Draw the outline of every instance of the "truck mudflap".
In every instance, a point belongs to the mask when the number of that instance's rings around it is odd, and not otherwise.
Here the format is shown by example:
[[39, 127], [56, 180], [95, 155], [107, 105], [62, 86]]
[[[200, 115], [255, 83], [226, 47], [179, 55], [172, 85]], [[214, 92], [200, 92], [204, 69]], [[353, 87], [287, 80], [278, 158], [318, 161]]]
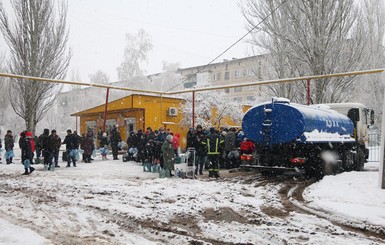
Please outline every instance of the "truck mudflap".
[[253, 169], [257, 170], [261, 172], [267, 172], [280, 174], [288, 172], [304, 173], [305, 171], [305, 170], [297, 168], [293, 168], [276, 166], [270, 166], [252, 165], [241, 165], [240, 168], [247, 169]]

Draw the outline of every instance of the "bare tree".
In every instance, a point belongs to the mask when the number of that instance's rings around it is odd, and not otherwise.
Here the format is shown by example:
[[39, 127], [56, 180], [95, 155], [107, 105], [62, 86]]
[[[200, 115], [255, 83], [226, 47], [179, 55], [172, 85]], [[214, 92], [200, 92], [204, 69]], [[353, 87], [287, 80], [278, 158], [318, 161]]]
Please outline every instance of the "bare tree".
[[163, 72], [160, 73], [150, 77], [150, 80], [147, 86], [143, 86], [142, 88], [151, 89], [158, 88], [156, 89], [163, 88], [171, 88], [180, 85], [180, 88], [182, 85], [180, 84], [181, 76], [178, 72], [178, 67], [181, 65], [178, 63], [169, 63], [165, 61], [163, 61]]
[[142, 75], [143, 71], [140, 68], [140, 62], [146, 61], [147, 57], [147, 53], [152, 49], [152, 45], [151, 40], [148, 34], [141, 28], [136, 36], [133, 36], [127, 32], [126, 37], [126, 46], [124, 50], [123, 60], [121, 64], [118, 68], [118, 80], [126, 80], [134, 76], [138, 75]]
[[[367, 30], [367, 34], [365, 37], [366, 42], [365, 51], [368, 55], [368, 58], [366, 62], [368, 68], [382, 68], [385, 63], [384, 34], [385, 32], [385, 20], [383, 17], [385, 14], [385, 4], [383, 0], [366, 0], [360, 2], [360, 8], [362, 12], [362, 18], [360, 22], [363, 27]], [[384, 95], [384, 90], [385, 86], [384, 81], [385, 74], [378, 74], [374, 75], [359, 77], [359, 82], [361, 86], [357, 86], [355, 93], [357, 100], [370, 106], [376, 111], [376, 121], [381, 123], [382, 113], [382, 106]]]
[[[365, 31], [359, 24], [358, 18], [359, 12], [354, 0], [318, 0], [314, 1], [306, 0], [296, 0], [286, 1], [278, 8], [283, 0], [267, 0], [263, 1], [251, 0], [244, 0], [242, 7], [243, 14], [247, 21], [248, 28], [252, 28], [265, 17], [272, 15], [264, 20], [254, 33], [251, 42], [271, 54], [271, 64], [275, 69], [275, 75], [279, 78], [303, 75], [319, 75], [356, 70], [362, 68], [365, 60], [365, 42], [363, 38]], [[354, 77], [340, 77], [336, 78], [320, 79], [312, 82], [312, 102], [317, 103], [346, 101], [351, 97], [353, 86], [356, 81]], [[304, 83], [299, 83], [295, 85], [282, 85], [276, 86], [275, 93], [279, 96], [287, 94], [299, 100], [304, 97]]]
[[[70, 74], [70, 80], [73, 81], [81, 81], [81, 78], [80, 73], [78, 69], [71, 69]], [[71, 90], [76, 90], [81, 89], [81, 86], [80, 85], [72, 84], [71, 86]]]
[[[4, 7], [0, 5], [0, 29], [3, 34], [11, 53], [11, 59], [8, 65], [9, 72], [16, 74], [55, 79], [64, 79], [71, 56], [67, 51], [66, 46], [68, 39], [68, 32], [66, 26], [67, 3], [63, 2], [55, 8], [55, 2], [50, 0], [42, 0], [38, 1], [26, 0], [12, 0], [13, 17], [10, 21]], [[27, 129], [34, 132], [37, 124], [53, 104], [61, 87], [57, 84], [41, 82], [33, 82], [20, 79], [13, 79], [10, 88], [10, 92], [11, 104], [16, 114], [24, 119]]]
[[100, 70], [99, 69], [96, 73], [92, 74], [89, 75], [89, 77], [91, 81], [91, 83], [101, 84], [105, 84], [109, 83], [109, 78], [107, 74]]
[[[5, 112], [9, 104], [9, 92], [8, 94], [9, 88], [9, 79], [1, 77], [0, 78], [0, 125], [4, 126], [5, 122]], [[4, 62], [5, 58], [5, 54], [4, 53], [0, 53], [0, 72], [5, 72]], [[1, 133], [1, 127], [0, 129], [0, 135]]]

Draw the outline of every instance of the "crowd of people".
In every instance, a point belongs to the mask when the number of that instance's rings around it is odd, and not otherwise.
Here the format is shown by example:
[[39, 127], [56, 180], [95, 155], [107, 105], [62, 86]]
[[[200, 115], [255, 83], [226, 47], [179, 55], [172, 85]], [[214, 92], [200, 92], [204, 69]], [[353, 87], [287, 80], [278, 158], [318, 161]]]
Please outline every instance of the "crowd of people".
[[[195, 166], [195, 175], [203, 175], [203, 170], [208, 170], [210, 177], [219, 177], [219, 168], [234, 168], [239, 167], [241, 161], [239, 157], [241, 153], [249, 153], [249, 149], [254, 147], [253, 143], [245, 138], [243, 132], [234, 128], [224, 128], [220, 131], [214, 128], [205, 129], [199, 124], [195, 130], [191, 127], [187, 134], [187, 153], [192, 154], [188, 157]], [[165, 131], [163, 128], [153, 131], [150, 126], [145, 132], [138, 130], [138, 132], [131, 132], [127, 139], [128, 151], [128, 156], [129, 160], [134, 160], [138, 162], [156, 164], [170, 172], [170, 176], [175, 169], [174, 164], [179, 157], [178, 152], [180, 135], [176, 133], [175, 135], [169, 131]]]
[[[99, 151], [103, 160], [107, 160], [107, 155], [110, 148], [112, 152], [113, 160], [119, 160], [118, 156], [119, 150], [123, 149], [127, 150], [128, 160], [134, 160], [143, 164], [149, 163], [158, 165], [167, 171], [172, 177], [175, 170], [175, 161], [180, 161], [179, 142], [180, 134], [171, 132], [169, 128], [166, 130], [162, 127], [154, 131], [149, 126], [144, 133], [141, 129], [136, 132], [130, 132], [125, 144], [121, 138], [118, 126], [114, 126], [111, 131], [109, 136], [105, 133], [98, 134], [99, 146]], [[30, 165], [34, 163], [34, 155], [36, 163], [43, 163], [46, 170], [52, 170], [59, 167], [59, 154], [61, 145], [65, 145], [66, 149], [63, 153], [63, 161], [67, 163], [66, 167], [76, 167], [76, 164], [79, 159], [79, 147], [83, 155], [83, 161], [90, 164], [96, 151], [95, 138], [93, 131], [89, 131], [85, 134], [81, 136], [69, 129], [63, 141], [57, 134], [56, 130], [44, 129], [42, 134], [38, 137], [32, 138], [32, 133], [27, 131], [20, 133], [19, 145], [21, 150], [21, 160], [24, 167], [24, 171], [23, 175], [31, 174], [35, 169]], [[231, 168], [238, 167], [240, 163], [239, 154], [246, 151], [242, 144], [252, 142], [245, 140], [244, 133], [240, 130], [236, 131], [235, 128], [224, 128], [220, 131], [214, 128], [205, 129], [199, 124], [195, 130], [191, 127], [187, 134], [187, 144], [186, 149], [187, 153], [193, 153], [187, 158], [191, 160], [187, 164], [195, 164], [195, 175], [203, 175], [204, 170], [209, 170], [209, 177], [219, 177], [219, 168]], [[4, 157], [7, 164], [13, 163], [14, 154], [13, 150], [14, 146], [14, 137], [10, 129], [4, 137], [5, 151]], [[0, 148], [2, 147], [0, 140]], [[237, 151], [241, 148], [241, 152]]]

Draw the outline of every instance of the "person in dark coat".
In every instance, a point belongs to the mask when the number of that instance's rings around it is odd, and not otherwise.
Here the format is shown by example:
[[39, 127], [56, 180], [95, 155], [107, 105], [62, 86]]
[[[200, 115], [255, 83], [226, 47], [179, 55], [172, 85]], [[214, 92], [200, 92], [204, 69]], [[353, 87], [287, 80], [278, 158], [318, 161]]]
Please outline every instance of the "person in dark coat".
[[226, 134], [224, 138], [224, 145], [225, 163], [226, 168], [236, 167], [237, 165], [237, 160], [235, 155], [230, 153], [237, 151], [237, 144], [236, 139], [235, 128], [231, 128]]
[[35, 134], [35, 146], [36, 158], [36, 162], [38, 165], [41, 161], [42, 147], [42, 140], [43, 134], [41, 134], [38, 138]]
[[13, 163], [12, 160], [14, 156], [13, 148], [14, 146], [14, 139], [11, 130], [7, 130], [7, 133], [4, 138], [5, 147], [6, 153], [5, 152], [6, 163], [8, 164]]
[[88, 131], [85, 137], [82, 142], [81, 149], [84, 150], [84, 157], [85, 163], [91, 163], [91, 156], [95, 147], [93, 137], [93, 133], [92, 131]]
[[164, 166], [164, 162], [163, 151], [162, 152], [161, 148], [163, 144], [166, 140], [167, 134], [164, 129], [163, 127], [160, 127], [158, 133], [156, 137], [155, 143], [159, 148], [160, 146], [159, 151], [161, 154], [159, 160], [160, 158], [160, 166], [162, 167]]
[[142, 164], [145, 162], [146, 154], [147, 135], [142, 132], [142, 130], [139, 130], [137, 134], [137, 151], [138, 149], [137, 160], [138, 162], [142, 162]]
[[78, 159], [78, 153], [79, 141], [79, 137], [76, 135], [71, 133], [73, 132], [69, 129], [67, 131], [67, 135], [64, 140], [62, 144], [65, 144], [66, 146], [67, 160], [67, 166], [65, 167], [70, 167], [71, 159], [73, 163], [74, 168], [75, 166], [76, 168], [76, 162]]
[[24, 137], [19, 142], [21, 150], [21, 157], [25, 172], [24, 171], [23, 175], [27, 175], [32, 173], [35, 169], [29, 165], [33, 162], [32, 161], [34, 155], [33, 150], [34, 147], [32, 139], [32, 133], [30, 132], [26, 132], [25, 134], [24, 132]]
[[107, 133], [104, 132], [100, 138], [99, 146], [100, 146], [99, 150], [101, 154], [102, 158], [102, 160], [108, 160], [107, 157], [108, 150], [108, 146], [109, 142], [107, 137]]
[[50, 136], [53, 148], [53, 153], [52, 151], [53, 160], [55, 164], [55, 167], [61, 167], [58, 165], [59, 153], [61, 145], [61, 139], [57, 134], [57, 132], [54, 128], [52, 131], [51, 129], [51, 134]]
[[199, 169], [199, 174], [203, 176], [203, 168], [207, 158], [207, 146], [208, 145], [204, 144], [206, 138], [201, 125], [197, 125], [196, 130], [196, 131], [193, 136], [193, 145], [192, 145], [195, 149], [196, 153], [195, 166], [195, 175], [197, 175]]
[[48, 170], [50, 170], [52, 163], [53, 155], [53, 151], [54, 149], [52, 140], [49, 134], [49, 129], [44, 129], [43, 133], [42, 142], [42, 151], [44, 159], [44, 165], [48, 165]]
[[194, 132], [193, 128], [189, 128], [188, 133], [187, 131], [186, 142], [186, 150], [191, 147], [194, 147], [194, 141], [195, 135], [194, 137]]
[[219, 163], [220, 153], [223, 147], [224, 142], [220, 137], [215, 129], [216, 128], [210, 128], [210, 133], [207, 137], [205, 142], [203, 143], [207, 145], [207, 152], [209, 163], [209, 177], [214, 177], [218, 178], [219, 176]]
[[[1, 153], [2, 145], [2, 141], [0, 137], [0, 151]], [[1, 160], [1, 154], [0, 157], [0, 163], [3, 163], [1, 162], [2, 158]]]
[[122, 141], [119, 131], [118, 127], [115, 125], [114, 125], [111, 131], [110, 141], [112, 150], [113, 158], [113, 160], [119, 160], [118, 156], [119, 146], [118, 146], [121, 141]]

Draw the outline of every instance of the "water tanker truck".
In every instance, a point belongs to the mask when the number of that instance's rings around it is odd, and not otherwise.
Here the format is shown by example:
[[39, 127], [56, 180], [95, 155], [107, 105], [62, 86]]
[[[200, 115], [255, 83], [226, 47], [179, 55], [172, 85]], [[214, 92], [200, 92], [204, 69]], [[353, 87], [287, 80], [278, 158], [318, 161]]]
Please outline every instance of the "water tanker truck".
[[292, 103], [286, 98], [273, 98], [271, 102], [262, 103], [249, 109], [243, 117], [242, 126], [245, 136], [255, 143], [257, 165], [252, 167], [258, 168], [264, 174], [274, 174], [289, 171], [303, 171], [309, 176], [319, 177], [341, 171], [362, 170], [369, 156], [368, 145], [368, 127], [373, 124], [374, 112], [363, 105], [358, 103], [345, 103], [312, 105], [308, 106]]

